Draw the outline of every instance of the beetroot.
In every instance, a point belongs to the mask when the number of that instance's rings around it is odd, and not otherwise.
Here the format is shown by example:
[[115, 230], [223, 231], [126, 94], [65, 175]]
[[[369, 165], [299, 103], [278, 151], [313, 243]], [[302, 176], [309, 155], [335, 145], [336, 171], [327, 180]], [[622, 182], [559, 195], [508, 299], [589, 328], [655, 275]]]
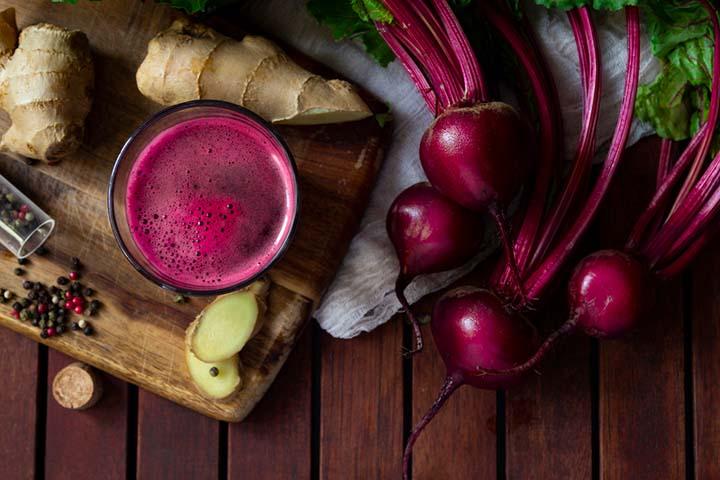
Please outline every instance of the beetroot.
[[531, 149], [529, 145], [532, 134], [526, 123], [511, 106], [501, 102], [490, 102], [463, 108], [449, 109], [435, 119], [423, 136], [420, 147], [420, 159], [425, 172], [433, 186], [460, 205], [475, 211], [485, 211], [490, 208], [507, 205], [518, 192], [529, 174], [530, 167], [529, 158]]
[[616, 250], [603, 250], [585, 257], [578, 265], [572, 276], [568, 286], [568, 301], [570, 308], [570, 317], [585, 334], [598, 338], [617, 338], [629, 332], [637, 326], [648, 302], [647, 286], [650, 280], [648, 269], [639, 261], [627, 254]]
[[433, 418], [456, 389], [465, 384], [484, 389], [504, 389], [514, 386], [522, 380], [522, 373], [502, 375], [483, 375], [484, 370], [503, 370], [524, 361], [536, 348], [539, 342], [537, 332], [524, 318], [507, 307], [500, 298], [491, 291], [472, 287], [461, 287], [446, 293], [436, 303], [433, 311], [431, 327], [434, 340], [447, 368], [447, 376], [438, 396], [433, 405], [411, 432], [404, 454], [404, 477], [408, 477], [410, 456], [415, 442], [425, 427]]
[[396, 294], [414, 328], [416, 340], [415, 352], [422, 349], [423, 343], [419, 326], [404, 295], [404, 290], [416, 275], [440, 272], [460, 267], [478, 252], [483, 238], [482, 222], [478, 216], [450, 201], [427, 183], [423, 182], [414, 185], [401, 192], [390, 207], [387, 218], [387, 231], [400, 263], [400, 271], [396, 283]]

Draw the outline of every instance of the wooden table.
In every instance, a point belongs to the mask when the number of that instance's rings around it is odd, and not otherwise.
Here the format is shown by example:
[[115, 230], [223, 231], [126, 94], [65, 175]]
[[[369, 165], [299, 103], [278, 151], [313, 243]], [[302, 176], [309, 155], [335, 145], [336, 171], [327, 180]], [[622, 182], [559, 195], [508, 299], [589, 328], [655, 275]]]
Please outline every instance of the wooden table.
[[[7, 480], [37, 478], [60, 479], [301, 479], [400, 479], [402, 445], [411, 425], [431, 403], [445, 371], [431, 342], [411, 363], [401, 360], [400, 345], [411, 337], [401, 321], [392, 321], [371, 334], [348, 341], [335, 340], [314, 326], [306, 332], [266, 397], [243, 424], [220, 424], [120, 381], [106, 378], [106, 395], [96, 407], [83, 413], [64, 410], [48, 395], [48, 384], [69, 359], [6, 330], [0, 331], [2, 387], [0, 391], [0, 478]], [[698, 261], [693, 271], [661, 288], [651, 320], [632, 340], [599, 343], [577, 338], [561, 346], [524, 387], [508, 392], [492, 392], [464, 389], [458, 392], [416, 445], [413, 467], [414, 479], [577, 478], [647, 479], [720, 478], [720, 385], [720, 247], [715, 247]], [[614, 191], [588, 243], [616, 242], [632, 217], [632, 209], [651, 175], [656, 142], [646, 140], [630, 155]], [[547, 316], [546, 329], [564, 318], [561, 307]]]

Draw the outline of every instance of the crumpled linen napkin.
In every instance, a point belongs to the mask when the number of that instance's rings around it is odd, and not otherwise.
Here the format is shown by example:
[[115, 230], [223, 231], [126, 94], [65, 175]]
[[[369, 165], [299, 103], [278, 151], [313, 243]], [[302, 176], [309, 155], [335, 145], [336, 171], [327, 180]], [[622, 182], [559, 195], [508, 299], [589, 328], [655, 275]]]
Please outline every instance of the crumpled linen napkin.
[[[314, 315], [320, 326], [335, 337], [349, 338], [371, 330], [385, 322], [400, 308], [393, 291], [398, 264], [385, 231], [385, 214], [394, 197], [407, 186], [425, 179], [417, 155], [420, 138], [433, 118], [398, 62], [383, 69], [367, 57], [361, 47], [352, 42], [335, 43], [326, 29], [322, 27], [306, 12], [304, 0], [265, 0], [249, 2], [246, 13], [251, 22], [308, 55], [329, 66], [391, 106], [393, 115], [393, 139], [361, 225], [332, 284]], [[528, 1], [527, 5], [530, 19], [555, 77], [559, 92], [565, 126], [567, 152], [572, 153], [577, 140], [582, 114], [582, 99], [575, 42], [565, 14], [558, 11], [549, 11]], [[603, 92], [598, 134], [598, 145], [606, 144], [613, 134], [624, 88], [626, 60], [625, 15], [621, 13], [595, 13], [603, 65]], [[462, 268], [451, 272], [417, 278], [407, 290], [408, 300], [413, 303], [426, 294], [443, 287], [470, 271], [485, 255], [481, 253], [474, 261]], [[643, 36], [641, 72], [641, 84], [652, 80], [660, 68], [650, 51], [647, 39]], [[631, 133], [630, 144], [651, 133], [651, 127], [635, 122]], [[601, 146], [598, 161], [604, 158]]]

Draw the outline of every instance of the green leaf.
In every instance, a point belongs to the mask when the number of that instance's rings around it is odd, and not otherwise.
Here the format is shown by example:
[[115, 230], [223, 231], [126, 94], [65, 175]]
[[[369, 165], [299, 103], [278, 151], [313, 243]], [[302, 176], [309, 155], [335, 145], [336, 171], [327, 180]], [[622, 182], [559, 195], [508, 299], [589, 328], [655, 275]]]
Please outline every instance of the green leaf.
[[555, 8], [565, 10], [569, 10], [583, 6], [590, 7], [596, 10], [619, 10], [627, 6], [637, 6], [639, 1], [640, 0], [535, 0], [536, 4], [550, 8]]
[[392, 21], [392, 16], [382, 4], [380, 0], [309, 0], [307, 4], [308, 10], [320, 23], [328, 27], [336, 40], [352, 39], [356, 38], [360, 39], [369, 55], [383, 66], [386, 66], [395, 58], [391, 51], [375, 28], [373, 21], [388, 23]]
[[712, 80], [714, 40], [712, 26], [706, 10], [698, 2], [683, 0], [643, 0], [642, 10], [653, 53], [665, 63], [662, 71], [652, 83], [640, 87], [636, 111], [639, 118], [651, 124], [660, 136], [676, 140], [684, 140], [693, 136], [707, 116]]

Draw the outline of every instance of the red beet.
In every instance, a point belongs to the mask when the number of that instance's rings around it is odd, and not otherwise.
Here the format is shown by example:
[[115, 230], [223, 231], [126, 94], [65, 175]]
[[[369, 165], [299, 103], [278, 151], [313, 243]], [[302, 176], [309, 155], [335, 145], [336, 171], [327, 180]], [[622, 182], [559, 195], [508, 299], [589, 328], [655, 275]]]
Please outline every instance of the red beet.
[[422, 335], [416, 320], [404, 295], [404, 290], [416, 275], [440, 272], [460, 267], [478, 252], [483, 236], [482, 222], [477, 215], [453, 203], [424, 181], [414, 185], [401, 192], [392, 204], [387, 217], [387, 231], [400, 263], [400, 271], [396, 283], [396, 294], [415, 330], [416, 342], [415, 353], [423, 348]]
[[490, 102], [475, 105], [471, 107], [449, 109], [436, 118], [424, 135], [420, 147], [420, 159], [425, 172], [433, 186], [460, 205], [476, 211], [485, 211], [494, 206], [506, 206], [519, 191], [530, 171], [530, 141], [533, 137], [528, 125], [511, 106], [501, 102]]
[[484, 371], [507, 369], [523, 361], [535, 351], [539, 342], [537, 332], [523, 317], [506, 307], [501, 299], [491, 291], [472, 287], [461, 287], [447, 293], [437, 301], [433, 311], [431, 327], [436, 346], [447, 368], [447, 376], [439, 394], [431, 408], [414, 428], [408, 440], [404, 456], [404, 474], [407, 478], [410, 456], [413, 445], [424, 428], [433, 418], [456, 389], [465, 384], [484, 389], [505, 389], [513, 386], [522, 380], [523, 374], [486, 375]]

